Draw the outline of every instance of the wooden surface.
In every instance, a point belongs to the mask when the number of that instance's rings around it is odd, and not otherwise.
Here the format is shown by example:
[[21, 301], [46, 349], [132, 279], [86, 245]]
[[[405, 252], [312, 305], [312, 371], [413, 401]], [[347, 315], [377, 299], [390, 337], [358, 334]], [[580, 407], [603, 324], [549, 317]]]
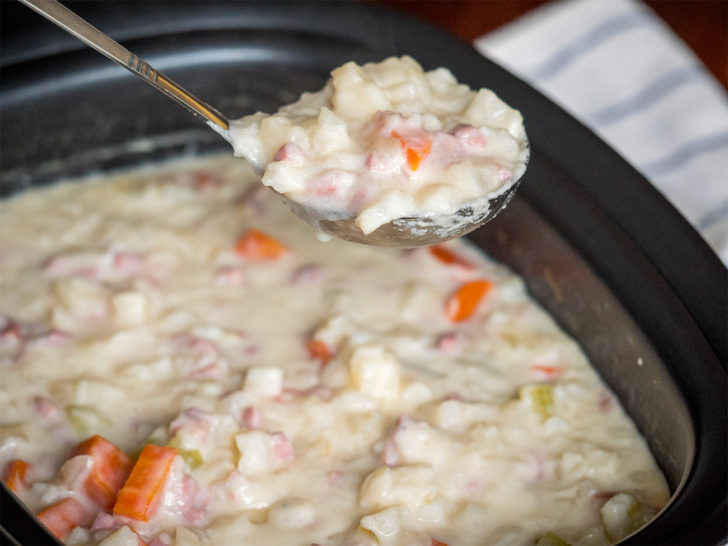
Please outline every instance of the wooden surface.
[[[728, 0], [645, 0], [647, 4], [681, 37], [722, 84], [728, 90]], [[372, 0], [419, 17], [446, 29], [468, 42], [546, 3], [546, 0]]]

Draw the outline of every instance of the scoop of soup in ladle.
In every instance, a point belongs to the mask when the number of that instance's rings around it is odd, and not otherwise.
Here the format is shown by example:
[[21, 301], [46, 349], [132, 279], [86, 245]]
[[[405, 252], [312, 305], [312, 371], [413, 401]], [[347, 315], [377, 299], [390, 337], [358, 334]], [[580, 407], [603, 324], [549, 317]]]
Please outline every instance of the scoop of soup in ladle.
[[334, 70], [324, 88], [315, 93], [304, 93], [297, 102], [283, 107], [272, 115], [257, 113], [232, 122], [214, 108], [201, 101], [91, 25], [54, 0], [20, 0], [40, 14], [138, 76], [207, 121], [208, 125], [232, 144], [236, 155], [246, 158], [268, 186], [286, 199], [294, 212], [322, 233], [365, 244], [408, 247], [434, 244], [466, 234], [496, 216], [514, 194], [528, 161], [529, 149], [521, 115], [487, 89], [475, 91], [457, 81], [448, 70], [441, 68], [427, 72], [411, 57], [393, 58], [360, 66], [350, 62]]

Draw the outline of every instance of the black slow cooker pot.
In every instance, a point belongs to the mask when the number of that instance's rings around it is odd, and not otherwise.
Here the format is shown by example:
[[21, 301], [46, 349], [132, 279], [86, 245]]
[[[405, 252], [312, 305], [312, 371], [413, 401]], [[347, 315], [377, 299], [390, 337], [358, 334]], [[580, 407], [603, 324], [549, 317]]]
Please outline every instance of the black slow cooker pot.
[[[671, 502], [652, 523], [625, 540], [625, 544], [721, 544], [728, 538], [726, 498], [728, 378], [726, 372], [728, 274], [722, 264], [685, 220], [627, 163], [586, 129], [538, 93], [461, 42], [432, 27], [375, 6], [345, 2], [146, 2], [67, 2], [70, 7], [156, 67], [232, 117], [274, 108], [322, 85], [331, 69], [349, 60], [361, 62], [410, 53], [428, 69], [446, 65], [462, 81], [474, 87], [490, 87], [523, 112], [532, 146], [532, 160], [517, 197], [496, 220], [471, 235], [474, 242], [524, 276], [532, 293], [579, 342], [643, 432], [674, 493]], [[227, 144], [195, 118], [132, 76], [20, 5], [2, 1], [0, 139], [3, 194], [70, 176], [133, 165], [171, 156], [226, 150]], [[53, 540], [3, 486], [0, 513], [3, 539], [22, 544], [53, 544]]]

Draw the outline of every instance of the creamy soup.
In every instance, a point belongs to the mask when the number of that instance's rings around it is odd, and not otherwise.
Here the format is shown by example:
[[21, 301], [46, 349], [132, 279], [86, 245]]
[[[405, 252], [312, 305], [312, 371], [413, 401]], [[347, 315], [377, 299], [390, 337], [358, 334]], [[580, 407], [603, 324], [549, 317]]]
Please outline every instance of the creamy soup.
[[0, 466], [10, 487], [65, 544], [138, 545], [512, 545], [611, 544], [649, 520], [669, 499], [667, 484], [636, 428], [576, 345], [528, 295], [520, 278], [463, 240], [415, 250], [373, 248], [339, 241], [319, 242], [312, 230], [257, 181], [243, 160], [216, 156], [26, 191], [0, 203]]
[[353, 218], [364, 234], [369, 234], [384, 224], [402, 218], [423, 217], [447, 230], [449, 216], [466, 207], [487, 211], [487, 202], [510, 188], [524, 173], [528, 156], [528, 145], [521, 115], [487, 89], [473, 90], [457, 81], [449, 70], [441, 68], [427, 72], [413, 59], [407, 56], [359, 66], [352, 62], [335, 69], [325, 87], [316, 93], [306, 93], [296, 102], [271, 115], [257, 113], [232, 123], [231, 132], [236, 155], [244, 157], [262, 173], [263, 183], [292, 199], [317, 211], [319, 219]]

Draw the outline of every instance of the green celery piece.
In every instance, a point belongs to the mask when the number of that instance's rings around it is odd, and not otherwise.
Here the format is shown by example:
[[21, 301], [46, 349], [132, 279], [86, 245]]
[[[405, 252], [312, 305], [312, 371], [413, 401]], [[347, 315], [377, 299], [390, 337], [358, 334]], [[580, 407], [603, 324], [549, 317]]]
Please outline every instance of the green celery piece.
[[82, 436], [89, 436], [95, 434], [104, 434], [109, 428], [111, 424], [109, 419], [92, 408], [87, 406], [75, 405], [66, 406], [66, 413], [69, 421], [73, 428]]
[[538, 384], [534, 385], [526, 385], [520, 389], [519, 394], [520, 399], [528, 404], [534, 412], [543, 417], [547, 418], [553, 415], [555, 410], [554, 405], [553, 386], [544, 384]]
[[199, 450], [194, 450], [186, 449], [181, 445], [182, 443], [178, 435], [174, 435], [168, 442], [167, 446], [176, 448], [189, 467], [192, 471], [202, 465], [203, 459]]

